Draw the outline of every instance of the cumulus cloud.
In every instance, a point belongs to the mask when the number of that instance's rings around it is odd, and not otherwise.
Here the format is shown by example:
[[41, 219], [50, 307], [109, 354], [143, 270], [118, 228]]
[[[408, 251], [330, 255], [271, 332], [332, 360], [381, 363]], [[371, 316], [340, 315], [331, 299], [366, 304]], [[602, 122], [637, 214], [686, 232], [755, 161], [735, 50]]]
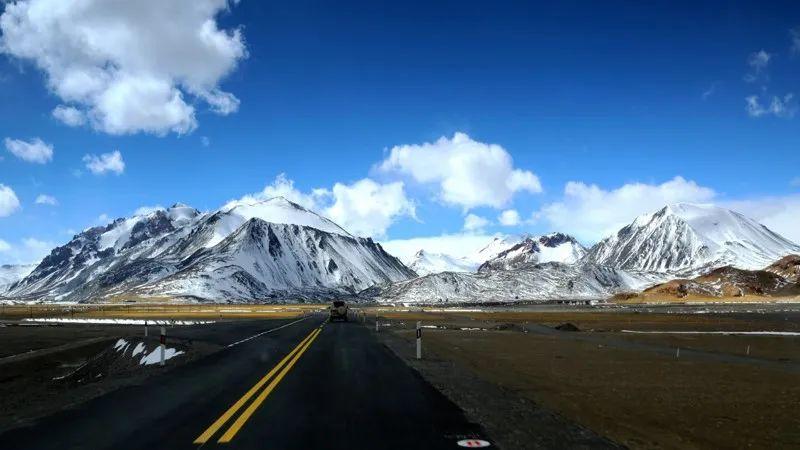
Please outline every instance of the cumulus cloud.
[[329, 218], [349, 232], [362, 236], [383, 237], [390, 226], [401, 217], [416, 217], [415, 203], [406, 196], [403, 182], [397, 182], [382, 184], [368, 178], [362, 179], [351, 184], [337, 183], [330, 189], [322, 188], [313, 189], [309, 192], [303, 192], [294, 186], [294, 182], [284, 174], [280, 174], [260, 192], [245, 196], [238, 201], [257, 201], [277, 197], [282, 197]]
[[224, 115], [236, 112], [240, 102], [234, 95], [220, 89], [220, 83], [248, 53], [240, 29], [220, 30], [216, 18], [230, 6], [228, 0], [144, 0], [110, 3], [103, 0], [86, 0], [79, 2], [65, 2], [61, 0], [20, 0], [6, 5], [0, 20], [0, 51], [14, 57], [32, 62], [45, 73], [48, 88], [65, 103], [53, 111], [53, 116], [72, 127], [88, 122], [96, 129], [113, 134], [147, 132], [161, 135], [170, 132], [181, 134], [190, 132], [197, 127], [195, 105], [202, 102], [213, 112]]
[[69, 126], [74, 127], [80, 126], [86, 124], [86, 116], [82, 111], [74, 107], [59, 105], [51, 112], [52, 116], [61, 122]]
[[513, 209], [502, 211], [502, 213], [498, 216], [498, 221], [501, 225], [506, 226], [516, 226], [522, 223], [521, 218], [519, 212]]
[[17, 139], [5, 138], [4, 143], [7, 150], [15, 156], [25, 161], [33, 163], [44, 164], [50, 162], [53, 158], [53, 146], [44, 142], [40, 138], [35, 138], [30, 141], [26, 141]]
[[514, 167], [511, 155], [500, 145], [483, 143], [474, 140], [464, 133], [455, 133], [451, 139], [443, 137], [432, 143], [396, 146], [391, 149], [389, 155], [378, 167], [380, 171], [397, 173], [407, 176], [420, 183], [438, 185], [438, 196], [444, 203], [461, 206], [466, 210], [480, 206], [500, 208], [508, 204], [515, 193], [523, 191], [537, 193], [543, 191], [539, 179], [534, 173]]
[[110, 153], [105, 153], [100, 155], [88, 154], [83, 157], [83, 160], [88, 170], [95, 175], [103, 175], [110, 172], [120, 176], [124, 171], [125, 167], [125, 163], [120, 152], [118, 151], [114, 151]]
[[783, 97], [773, 96], [771, 100], [767, 103], [763, 103], [757, 95], [749, 96], [745, 98], [746, 104], [745, 108], [748, 114], [752, 117], [760, 117], [768, 115], [773, 115], [782, 118], [790, 118], [794, 116], [797, 110], [793, 94], [789, 93]]
[[14, 213], [20, 209], [20, 202], [12, 188], [3, 184], [0, 184], [0, 217], [6, 217]]
[[54, 206], [58, 205], [58, 202], [56, 198], [50, 195], [44, 194], [39, 194], [35, 200], [35, 204], [43, 205], [47, 205]]
[[752, 53], [748, 56], [747, 63], [750, 68], [750, 72], [745, 75], [744, 79], [748, 82], [755, 82], [760, 80], [766, 78], [766, 69], [773, 55], [771, 55], [762, 49], [760, 51]]
[[52, 242], [29, 237], [13, 244], [0, 240], [0, 253], [2, 253], [3, 261], [16, 264], [24, 264], [35, 263], [42, 260], [56, 245]]
[[367, 178], [349, 185], [337, 182], [333, 187], [331, 193], [333, 203], [324, 210], [324, 214], [347, 230], [358, 235], [382, 237], [396, 218], [403, 216], [415, 217], [415, 204], [406, 197], [403, 182], [380, 184]]
[[612, 190], [606, 190], [596, 185], [573, 181], [566, 183], [563, 197], [561, 201], [545, 205], [534, 215], [535, 219], [548, 221], [552, 229], [568, 233], [588, 242], [595, 242], [606, 236], [611, 234], [640, 215], [652, 212], [667, 204], [679, 202], [694, 202], [699, 203], [711, 201], [716, 195], [715, 191], [679, 176], [660, 184], [631, 183]]
[[470, 213], [465, 216], [463, 227], [464, 230], [470, 232], [480, 231], [484, 229], [490, 225], [490, 221], [483, 217]]

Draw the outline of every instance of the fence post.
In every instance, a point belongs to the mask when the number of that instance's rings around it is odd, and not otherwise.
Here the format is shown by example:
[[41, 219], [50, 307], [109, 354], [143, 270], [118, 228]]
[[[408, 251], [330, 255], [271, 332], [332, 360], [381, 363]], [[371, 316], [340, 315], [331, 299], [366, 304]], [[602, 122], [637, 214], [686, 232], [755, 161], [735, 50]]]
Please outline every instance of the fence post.
[[416, 327], [416, 359], [421, 359], [422, 353], [422, 333], [421, 322], [417, 320]]

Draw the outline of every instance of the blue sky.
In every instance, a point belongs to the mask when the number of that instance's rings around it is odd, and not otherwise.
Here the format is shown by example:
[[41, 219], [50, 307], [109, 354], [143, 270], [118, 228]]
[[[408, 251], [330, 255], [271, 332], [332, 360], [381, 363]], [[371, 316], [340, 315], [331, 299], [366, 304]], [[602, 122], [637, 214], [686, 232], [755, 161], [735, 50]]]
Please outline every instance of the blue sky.
[[[0, 147], [0, 183], [13, 192], [20, 206], [7, 206], [0, 223], [0, 263], [38, 259], [51, 245], [65, 243], [74, 232], [143, 207], [185, 202], [205, 211], [248, 194], [266, 195], [265, 186], [280, 188], [355, 231], [389, 242], [417, 237], [487, 236], [496, 233], [567, 231], [589, 244], [616, 227], [671, 200], [712, 202], [739, 209], [796, 240], [791, 227], [800, 219], [800, 128], [795, 113], [800, 87], [800, 30], [800, 4], [790, 2], [659, 2], [559, 2], [558, 6], [521, 3], [451, 2], [385, 5], [374, 2], [239, 2], [226, 9], [222, 0], [198, 0], [173, 29], [177, 36], [169, 36], [134, 6], [53, 13], [44, 18], [30, 12], [53, 0], [27, 0], [5, 5], [0, 62], [0, 139], [30, 142], [36, 137], [52, 148], [52, 157], [34, 163]], [[176, 106], [113, 93], [124, 105], [107, 103], [108, 85], [96, 93], [76, 95], [61, 66], [85, 58], [78, 68], [97, 80], [93, 67], [147, 79], [167, 80], [194, 113], [176, 118], [174, 109], [142, 119], [130, 104], [148, 110]], [[99, 29], [112, 23], [133, 33], [103, 47], [105, 57], [92, 61], [96, 51], [64, 44], [79, 34], [41, 36], [16, 33], [48, 23], [74, 24], [76, 15]], [[514, 188], [486, 184], [479, 169], [459, 175], [459, 154], [484, 158], [510, 158], [509, 170], [529, 173], [537, 179]], [[408, 162], [385, 163], [405, 147], [413, 158], [430, 151], [441, 171], [425, 177]], [[202, 16], [215, 21], [226, 47], [209, 50], [194, 41]], [[118, 150], [125, 167], [95, 175], [87, 166], [87, 155], [101, 156]], [[51, 113], [58, 106], [74, 108], [83, 124], [70, 127]], [[472, 183], [491, 194], [473, 202], [462, 201]], [[162, 2], [144, 0], [141, 7], [157, 12]], [[57, 205], [35, 203], [42, 193], [55, 198]], [[468, 136], [468, 146], [453, 145], [457, 132]], [[364, 202], [379, 205], [361, 212]], [[491, 143], [502, 150], [489, 156]], [[143, 55], [127, 57], [133, 47]]]

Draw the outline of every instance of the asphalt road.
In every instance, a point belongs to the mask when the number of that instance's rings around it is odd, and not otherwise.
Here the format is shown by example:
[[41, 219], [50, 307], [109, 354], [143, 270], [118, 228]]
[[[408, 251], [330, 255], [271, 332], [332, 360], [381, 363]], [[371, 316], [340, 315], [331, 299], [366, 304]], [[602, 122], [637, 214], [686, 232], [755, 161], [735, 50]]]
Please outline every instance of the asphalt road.
[[263, 449], [454, 449], [460, 439], [479, 438], [488, 439], [477, 425], [470, 424], [458, 408], [379, 342], [369, 328], [356, 323], [326, 323], [323, 316], [313, 316], [303, 320], [278, 320], [223, 323], [181, 331], [182, 338], [207, 338], [232, 346], [208, 356], [147, 379], [144, 384], [126, 387], [39, 420], [28, 427], [15, 429], [0, 435], [0, 449], [63, 449], [67, 448], [160, 449], [202, 448]]

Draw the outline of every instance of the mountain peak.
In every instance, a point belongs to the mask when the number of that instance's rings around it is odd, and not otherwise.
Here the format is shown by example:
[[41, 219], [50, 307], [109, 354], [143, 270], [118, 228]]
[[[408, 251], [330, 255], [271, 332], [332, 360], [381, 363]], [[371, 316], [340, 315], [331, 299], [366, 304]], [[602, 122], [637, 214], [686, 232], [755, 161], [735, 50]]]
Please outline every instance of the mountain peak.
[[710, 204], [674, 203], [665, 206], [653, 213], [643, 215], [593, 247], [588, 254], [590, 261], [622, 269], [693, 274], [710, 266], [730, 265], [743, 269], [760, 269], [784, 255], [798, 251], [800, 247], [768, 229], [756, 221], [737, 212]]
[[352, 235], [330, 220], [287, 199], [279, 196], [263, 200], [251, 199], [245, 199], [229, 202], [220, 210], [223, 215], [240, 217], [242, 223], [252, 218], [258, 218], [268, 222], [312, 227], [322, 231], [348, 236]]

